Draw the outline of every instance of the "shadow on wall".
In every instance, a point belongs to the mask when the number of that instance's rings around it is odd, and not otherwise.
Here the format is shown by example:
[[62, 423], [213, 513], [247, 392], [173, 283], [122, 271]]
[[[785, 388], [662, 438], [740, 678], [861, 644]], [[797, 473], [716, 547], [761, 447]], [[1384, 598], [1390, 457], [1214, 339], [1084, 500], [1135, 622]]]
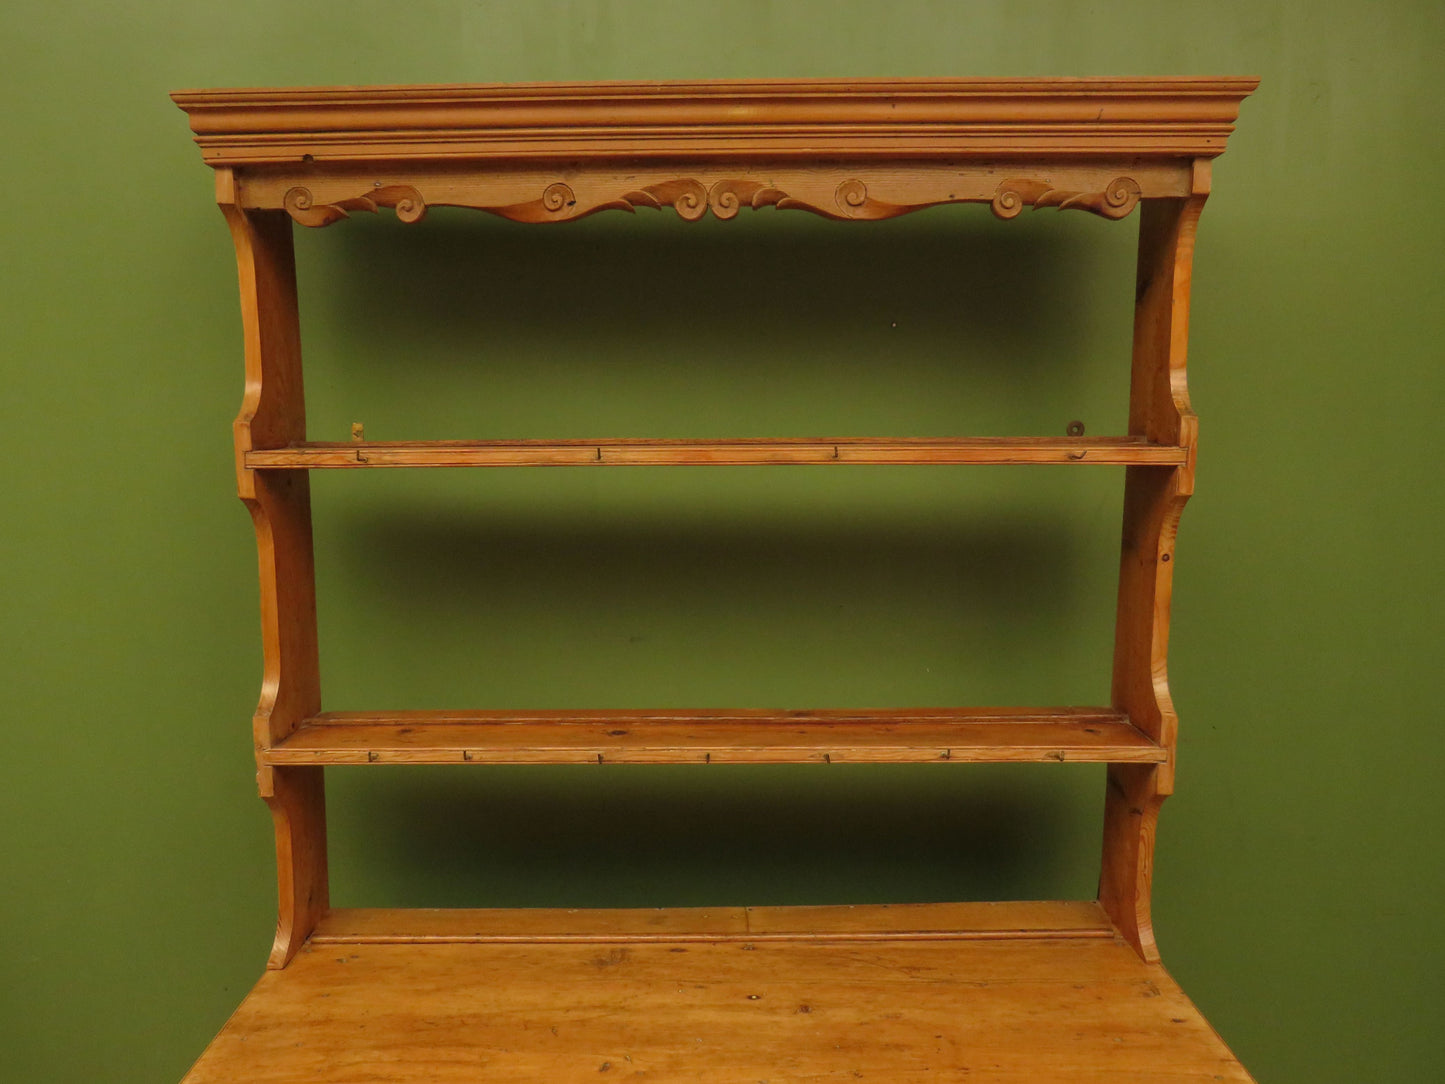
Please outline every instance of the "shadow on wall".
[[[555, 468], [516, 471], [322, 473], [314, 480], [326, 707], [823, 706], [1102, 702], [1107, 696], [1121, 486], [1117, 470], [1053, 468]], [[345, 439], [351, 421], [364, 420], [370, 440], [504, 437], [1058, 434], [1076, 418], [1098, 436], [1125, 429], [1134, 229], [1080, 215], [1002, 223], [971, 207], [944, 208], [892, 222], [842, 225], [776, 212], [687, 225], [665, 215], [604, 216], [560, 228], [529, 227], [436, 209], [417, 227], [363, 217], [299, 236], [312, 439]], [[1092, 896], [1097, 872], [1101, 772], [1089, 767], [612, 768], [607, 770], [522, 768], [331, 773], [337, 901], [342, 904], [619, 906]]]
[[1077, 418], [1098, 434], [1123, 431], [1131, 315], [1132, 224], [1109, 223], [1081, 214], [999, 223], [978, 207], [950, 207], [886, 222], [839, 224], [789, 212], [761, 211], [730, 222], [679, 223], [671, 213], [602, 215], [566, 226], [526, 226], [443, 210], [414, 227], [364, 216], [320, 231], [298, 230], [305, 306], [319, 332], [307, 344], [315, 439], [344, 438], [349, 418], [330, 409], [363, 412], [372, 439], [538, 436], [658, 436], [1062, 433]]
[[891, 902], [1000, 898], [1093, 898], [1097, 879], [1098, 827], [1075, 807], [1098, 804], [1104, 786], [1097, 766], [873, 766], [704, 767], [678, 767], [393, 769], [381, 774], [365, 768], [332, 772], [334, 902], [339, 906], [691, 906]]
[[390, 508], [335, 506], [330, 491], [319, 507], [331, 523], [318, 535], [330, 561], [320, 580], [326, 702], [329, 708], [694, 706], [797, 707], [1018, 703], [1097, 703], [1106, 698], [1112, 611], [1111, 542], [1081, 538], [1052, 519], [1011, 508], [1014, 519], [999, 522], [907, 521], [871, 523], [851, 510], [806, 508], [796, 517], [730, 521], [738, 503], [682, 524], [657, 509], [633, 521], [599, 498], [574, 521], [557, 515], [531, 520], [513, 508], [477, 509], [487, 494], [458, 493], [454, 508], [438, 500]]

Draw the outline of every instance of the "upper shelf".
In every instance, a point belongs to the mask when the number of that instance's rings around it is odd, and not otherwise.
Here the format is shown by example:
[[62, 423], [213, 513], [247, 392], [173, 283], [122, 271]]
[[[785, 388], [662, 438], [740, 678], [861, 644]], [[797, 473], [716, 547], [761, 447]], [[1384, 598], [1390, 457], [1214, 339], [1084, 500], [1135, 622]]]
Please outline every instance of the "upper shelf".
[[1141, 437], [996, 438], [839, 438], [793, 438], [545, 440], [354, 442], [303, 442], [280, 448], [245, 451], [243, 464], [251, 469], [504, 466], [878, 464], [1066, 464], [1179, 466], [1187, 462], [1188, 448], [1151, 443]]
[[1258, 85], [1253, 78], [1134, 78], [1130, 79], [1019, 79], [827, 80], [420, 86], [194, 90], [171, 95], [188, 116], [205, 161], [222, 172], [220, 198], [247, 209], [284, 210], [301, 225], [324, 226], [356, 211], [392, 207], [403, 221], [415, 222], [434, 205], [473, 207], [522, 222], [569, 222], [601, 210], [674, 207], [684, 219], [735, 217], [741, 207], [799, 209], [841, 220], [884, 219], [942, 203], [985, 202], [1004, 219], [1028, 206], [1084, 209], [1108, 218], [1123, 218], [1142, 199], [1188, 197], [1208, 190], [1207, 162], [1224, 151], [1242, 100]]

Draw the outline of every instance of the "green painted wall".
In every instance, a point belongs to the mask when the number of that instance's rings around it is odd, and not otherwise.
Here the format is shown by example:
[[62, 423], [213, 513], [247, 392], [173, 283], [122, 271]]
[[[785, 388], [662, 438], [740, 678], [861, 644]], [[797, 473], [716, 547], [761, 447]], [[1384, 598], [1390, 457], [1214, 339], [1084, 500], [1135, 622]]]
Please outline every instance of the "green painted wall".
[[[1162, 817], [1155, 916], [1167, 965], [1262, 1082], [1434, 1081], [1441, 994], [1441, 745], [1431, 699], [1442, 641], [1438, 437], [1442, 220], [1436, 210], [1445, 11], [1438, 4], [1250, 3], [644, 3], [50, 4], [13, 0], [0, 10], [6, 210], [0, 216], [0, 417], [5, 786], [0, 787], [0, 1063], [7, 1081], [175, 1081], [260, 972], [274, 909], [268, 818], [251, 782], [247, 726], [259, 675], [252, 533], [232, 490], [228, 423], [239, 399], [239, 330], [229, 240], [170, 89], [195, 86], [674, 77], [1258, 73], [1264, 80], [1217, 170], [1198, 251], [1191, 381], [1204, 432], [1199, 483], [1179, 544], [1172, 678], [1183, 721], [1181, 784]], [[330, 707], [1096, 701], [1105, 694], [1118, 476], [1112, 471], [763, 471], [468, 472], [318, 477], [316, 493], [326, 696]], [[372, 436], [1061, 431], [1070, 419], [1118, 431], [1129, 322], [1130, 227], [1042, 212], [1007, 225], [965, 207], [852, 230], [766, 212], [725, 225], [617, 215], [551, 233], [444, 211], [414, 229], [372, 220], [299, 237], [314, 436], [338, 438], [359, 418]], [[1089, 768], [335, 772], [332, 786], [336, 895], [341, 904], [637, 904], [1089, 895], [1094, 879], [1101, 777]]]

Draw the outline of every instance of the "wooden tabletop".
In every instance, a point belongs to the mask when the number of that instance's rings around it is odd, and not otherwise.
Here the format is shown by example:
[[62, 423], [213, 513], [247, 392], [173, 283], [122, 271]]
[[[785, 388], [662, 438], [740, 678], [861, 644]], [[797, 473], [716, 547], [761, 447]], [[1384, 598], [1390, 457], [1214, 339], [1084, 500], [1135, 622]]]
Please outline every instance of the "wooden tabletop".
[[1091, 902], [922, 906], [599, 911], [340, 912], [325, 921], [287, 970], [267, 972], [183, 1084], [477, 1084], [568, 1084], [625, 1079], [670, 1084], [986, 1081], [990, 1084], [1217, 1084], [1251, 1079], [1162, 967], [1142, 962]]

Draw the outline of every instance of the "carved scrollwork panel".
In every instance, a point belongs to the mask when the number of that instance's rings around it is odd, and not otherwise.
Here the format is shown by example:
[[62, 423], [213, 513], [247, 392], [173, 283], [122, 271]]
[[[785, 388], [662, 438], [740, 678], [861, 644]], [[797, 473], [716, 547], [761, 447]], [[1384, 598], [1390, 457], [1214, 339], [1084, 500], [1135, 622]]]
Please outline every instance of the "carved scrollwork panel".
[[735, 216], [744, 204], [754, 209], [770, 206], [779, 206], [788, 196], [780, 189], [757, 182], [745, 180], [724, 180], [714, 184], [709, 191], [709, 205], [717, 218], [726, 220]]
[[634, 211], [638, 208], [659, 209], [670, 207], [685, 221], [698, 221], [710, 211], [720, 219], [732, 219], [744, 205], [756, 208], [780, 203], [787, 195], [777, 189], [750, 180], [722, 180], [708, 186], [694, 178], [676, 178], [624, 191], [615, 197], [587, 202], [580, 200], [568, 184], [559, 181], [547, 186], [540, 199], [499, 206], [482, 205], [482, 209], [512, 220], [524, 222], [570, 221], [606, 210]]
[[724, 179], [707, 186], [693, 178], [679, 178], [627, 191], [615, 200], [607, 200], [566, 216], [570, 218], [614, 208], [632, 211], [639, 207], [658, 209], [670, 206], [686, 221], [698, 221], [710, 210], [719, 219], [730, 220], [745, 206], [757, 209], [771, 206], [781, 210], [801, 210], [836, 219], [881, 219], [907, 213], [926, 205], [896, 205], [869, 197], [866, 184], [858, 179], [846, 180], [838, 185], [831, 204], [824, 199], [794, 195], [779, 187], [748, 179]]
[[665, 205], [671, 205], [682, 219], [689, 221], [697, 221], [705, 215], [709, 206], [709, 190], [699, 181], [689, 178], [680, 178], [625, 193], [620, 197], [628, 206], [629, 210], [639, 205], [659, 209]]
[[[854, 220], [878, 220], [901, 216], [936, 204], [933, 203], [897, 204], [870, 197], [866, 183], [859, 179], [853, 178], [840, 182], [835, 191], [835, 201], [840, 213], [830, 215], [830, 217]], [[937, 203], [958, 202], [951, 198], [941, 199]]]
[[558, 181], [548, 186], [540, 199], [499, 206], [482, 206], [483, 210], [520, 222], [570, 221], [605, 210], [672, 209], [685, 221], [698, 221], [710, 212], [721, 221], [734, 218], [743, 207], [758, 209], [772, 206], [782, 210], [801, 210], [835, 219], [880, 219], [904, 214], [929, 204], [899, 205], [871, 198], [863, 181], [849, 178], [837, 186], [832, 202], [823, 197], [805, 197], [792, 194], [779, 187], [746, 178], [724, 179], [708, 185], [695, 178], [682, 177], [629, 189], [615, 197], [581, 201], [568, 184]]
[[1110, 181], [1102, 191], [1093, 192], [1059, 189], [1045, 182], [1033, 179], [1008, 179], [1000, 184], [991, 203], [993, 214], [1002, 219], [1010, 219], [1017, 216], [1027, 204], [1037, 208], [1051, 206], [1061, 209], [1080, 209], [1111, 219], [1121, 219], [1131, 212], [1141, 197], [1141, 186], [1131, 177], [1119, 176]]
[[294, 221], [309, 227], [323, 227], [348, 216], [351, 211], [357, 210], [376, 213], [381, 206], [393, 208], [399, 220], [408, 223], [415, 223], [425, 216], [427, 206], [419, 191], [410, 185], [376, 186], [360, 195], [326, 203], [317, 203], [309, 189], [301, 186], [293, 187], [286, 192], [283, 201], [284, 208]]
[[558, 181], [547, 185], [538, 199], [497, 206], [482, 204], [478, 208], [514, 221], [528, 223], [540, 223], [571, 220], [601, 208], [594, 208], [579, 213], [574, 210], [578, 202], [574, 190], [564, 182]]
[[[439, 195], [440, 202], [474, 207], [517, 222], [535, 223], [571, 221], [606, 210], [673, 209], [684, 221], [699, 221], [710, 212], [721, 221], [734, 218], [743, 207], [800, 210], [837, 220], [878, 220], [896, 217], [943, 203], [990, 202], [995, 216], [1012, 219], [1026, 206], [1085, 210], [1114, 220], [1128, 216], [1141, 197], [1140, 185], [1131, 177], [1119, 176], [1099, 191], [1056, 187], [1045, 181], [1027, 178], [1003, 180], [990, 198], [976, 191], [967, 194], [941, 189], [936, 193], [911, 192], [913, 202], [896, 203], [874, 197], [865, 181], [855, 176], [839, 182], [829, 196], [827, 189], [811, 178], [794, 190], [747, 178], [727, 178], [708, 183], [693, 177], [677, 177], [631, 188], [593, 189], [580, 197], [568, 181], [557, 180], [546, 185], [538, 197], [505, 204], [456, 191]], [[424, 217], [428, 204], [418, 189], [408, 184], [378, 185], [352, 196], [319, 202], [308, 187], [296, 185], [284, 193], [283, 207], [297, 223], [312, 227], [326, 226], [356, 211], [376, 212], [380, 207], [392, 207], [400, 220], [411, 224]]]

